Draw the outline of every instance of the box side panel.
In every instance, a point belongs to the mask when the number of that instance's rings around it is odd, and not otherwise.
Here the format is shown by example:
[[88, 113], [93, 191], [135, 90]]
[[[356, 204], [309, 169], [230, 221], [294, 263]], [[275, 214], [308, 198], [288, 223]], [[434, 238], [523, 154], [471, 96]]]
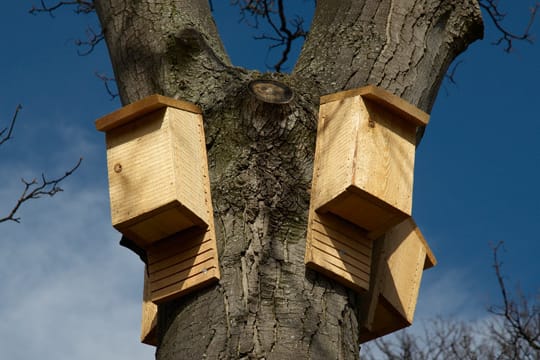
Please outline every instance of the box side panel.
[[151, 302], [150, 297], [150, 290], [148, 284], [148, 279], [147, 274], [145, 269], [144, 279], [143, 298], [142, 310], [141, 327], [141, 342], [150, 345], [156, 346], [158, 342], [157, 335], [157, 306]]
[[370, 100], [362, 99], [357, 115], [360, 119], [360, 126], [358, 130], [357, 149], [353, 182], [359, 188], [386, 202], [392, 206], [410, 215], [412, 207], [412, 198], [416, 127], [400, 118], [393, 112]]
[[374, 320], [371, 329], [363, 327], [360, 330], [359, 339], [359, 343], [363, 343], [402, 329], [411, 325], [411, 322], [407, 321], [398, 314], [392, 306], [386, 302], [384, 298], [378, 297], [376, 307], [374, 311]]
[[167, 116], [170, 120], [171, 132], [171, 143], [173, 158], [176, 190], [177, 196], [181, 203], [193, 212], [197, 217], [201, 219], [200, 225], [209, 224], [209, 195], [206, 190], [209, 181], [207, 165], [204, 134], [201, 115], [172, 108], [167, 108]]
[[387, 266], [381, 289], [381, 294], [384, 298], [408, 323], [412, 323], [418, 296], [422, 274], [426, 256], [426, 250], [424, 244], [418, 237], [416, 232], [409, 221], [405, 221], [388, 232], [385, 237], [384, 244], [385, 247], [384, 252]]
[[317, 178], [312, 189], [312, 199], [317, 209], [345, 190], [352, 182], [355, 130], [358, 122], [355, 109], [358, 105], [359, 97], [355, 98], [349, 98], [321, 105], [319, 115], [316, 150], [316, 160], [314, 173]]
[[149, 114], [142, 118], [115, 129], [107, 133], [107, 156], [112, 224], [116, 225], [129, 220], [158, 208], [163, 204], [167, 204], [175, 198], [173, 170], [173, 165], [170, 159], [166, 121], [163, 116], [164, 110], [160, 110]]
[[366, 237], [363, 230], [331, 214], [318, 214], [312, 211], [311, 218], [307, 236], [306, 253], [305, 259], [307, 266], [321, 272], [346, 286], [362, 292], [368, 289], [370, 279], [371, 253], [372, 241]]
[[153, 302], [158, 303], [180, 296], [219, 279], [219, 273], [217, 251], [213, 227], [209, 227], [206, 231], [197, 229], [187, 230], [168, 239], [160, 241], [148, 248], [149, 285]]

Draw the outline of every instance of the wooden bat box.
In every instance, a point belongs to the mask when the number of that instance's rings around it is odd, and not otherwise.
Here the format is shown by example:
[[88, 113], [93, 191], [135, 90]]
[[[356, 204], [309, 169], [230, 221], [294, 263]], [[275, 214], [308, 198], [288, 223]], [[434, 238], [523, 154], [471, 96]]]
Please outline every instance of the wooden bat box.
[[210, 222], [211, 212], [208, 171], [204, 132], [201, 111], [197, 106], [190, 103], [157, 95], [153, 95], [122, 108], [96, 121], [96, 129], [106, 132], [108, 174], [112, 223], [114, 227], [142, 248], [146, 248], [153, 243], [178, 232], [192, 227], [207, 228]]
[[427, 114], [400, 98], [374, 86], [367, 86], [362, 88], [341, 92], [321, 97], [317, 138], [317, 154], [314, 175], [317, 179], [312, 189], [312, 198], [317, 212], [322, 213], [330, 212], [365, 229], [371, 238], [376, 238], [411, 215], [412, 203], [413, 175], [417, 128], [426, 125], [429, 119]]
[[412, 324], [423, 271], [436, 265], [436, 260], [422, 234], [413, 220], [409, 219], [392, 228], [382, 239], [376, 240], [373, 249], [372, 278], [369, 291], [365, 296], [361, 311], [365, 318], [361, 320], [360, 342], [362, 343], [404, 328]]

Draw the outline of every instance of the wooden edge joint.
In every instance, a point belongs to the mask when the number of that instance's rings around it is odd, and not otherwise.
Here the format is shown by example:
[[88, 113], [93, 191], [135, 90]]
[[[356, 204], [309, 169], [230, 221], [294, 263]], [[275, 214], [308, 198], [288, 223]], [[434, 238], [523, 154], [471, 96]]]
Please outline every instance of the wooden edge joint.
[[374, 85], [368, 85], [363, 87], [354, 89], [347, 90], [331, 94], [321, 96], [320, 100], [320, 104], [323, 104], [344, 99], [349, 97], [360, 96], [370, 100], [376, 102], [397, 113], [403, 118], [417, 126], [423, 127], [427, 125], [429, 121], [429, 115], [414, 105], [399, 97], [381, 88]]
[[185, 101], [167, 97], [158, 94], [154, 94], [135, 102], [125, 106], [109, 114], [102, 117], [95, 121], [95, 126], [98, 131], [106, 132], [147, 114], [165, 107], [170, 107], [198, 114], [202, 114], [202, 111], [200, 107], [192, 103]]

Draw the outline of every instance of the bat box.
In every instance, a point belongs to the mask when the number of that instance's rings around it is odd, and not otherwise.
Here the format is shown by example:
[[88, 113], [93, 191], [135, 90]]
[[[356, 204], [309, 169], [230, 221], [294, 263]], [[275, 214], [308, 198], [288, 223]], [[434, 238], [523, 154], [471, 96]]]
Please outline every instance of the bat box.
[[315, 210], [320, 213], [332, 213], [365, 229], [371, 238], [376, 238], [411, 215], [412, 203], [413, 176], [417, 128], [425, 126], [430, 118], [427, 114], [400, 98], [374, 86], [367, 86], [321, 97], [316, 148], [316, 158], [314, 175], [317, 179], [312, 189], [312, 200], [315, 204]]
[[404, 328], [412, 324], [418, 296], [423, 270], [436, 266], [436, 260], [422, 234], [413, 220], [409, 219], [399, 224], [386, 233], [383, 239], [375, 240], [373, 249], [372, 278], [369, 291], [365, 296], [360, 312], [365, 316], [360, 323], [360, 342], [362, 343]]
[[207, 228], [210, 222], [211, 208], [207, 160], [201, 110], [194, 104], [157, 95], [152, 95], [118, 110], [96, 121], [96, 129], [106, 132], [107, 161], [112, 223], [115, 228], [142, 248], [146, 248], [153, 243], [190, 227]]

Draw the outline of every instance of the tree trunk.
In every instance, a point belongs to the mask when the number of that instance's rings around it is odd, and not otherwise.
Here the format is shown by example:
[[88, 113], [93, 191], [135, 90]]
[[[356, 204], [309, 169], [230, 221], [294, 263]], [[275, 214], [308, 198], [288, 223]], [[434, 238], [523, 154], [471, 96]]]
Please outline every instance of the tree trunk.
[[[94, 0], [105, 34], [122, 101], [125, 105], [155, 92], [199, 104], [203, 108], [217, 238], [222, 278], [218, 284], [159, 307], [159, 334], [158, 359], [285, 359], [293, 355], [296, 359], [355, 359], [359, 357], [358, 330], [360, 297], [356, 293], [304, 267], [305, 241], [319, 96], [368, 84], [380, 85], [429, 113], [444, 75], [451, 61], [472, 42], [482, 36], [482, 21], [476, 0], [318, 0], [311, 31], [293, 74], [262, 74], [232, 66], [222, 46], [206, 0]], [[264, 104], [250, 96], [246, 86], [249, 81], [260, 77], [276, 79], [288, 84], [296, 95], [289, 105]]]

